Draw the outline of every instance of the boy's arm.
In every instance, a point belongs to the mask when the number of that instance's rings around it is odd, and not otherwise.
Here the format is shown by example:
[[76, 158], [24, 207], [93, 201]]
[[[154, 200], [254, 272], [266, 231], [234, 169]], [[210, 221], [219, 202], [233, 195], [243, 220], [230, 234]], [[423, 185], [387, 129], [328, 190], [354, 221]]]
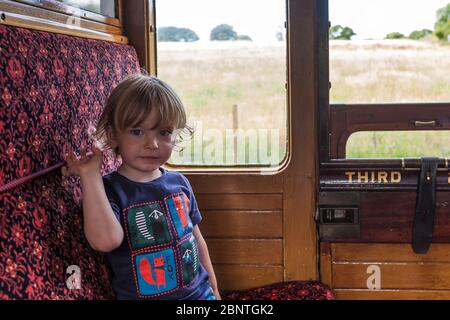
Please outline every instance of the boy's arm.
[[213, 268], [209, 254], [208, 248], [197, 224], [194, 228], [193, 233], [196, 239], [198, 245], [200, 260], [202, 264], [205, 268], [209, 275], [210, 281], [215, 295], [219, 300], [221, 299], [220, 294], [218, 290], [217, 281]]
[[84, 221], [84, 230], [86, 238], [93, 249], [103, 252], [109, 252], [120, 246], [123, 240], [124, 234], [123, 230], [119, 222], [115, 216], [105, 192], [103, 181], [100, 172], [87, 175], [81, 175], [82, 198]]
[[81, 156], [80, 160], [72, 151], [68, 156], [67, 161], [67, 165], [62, 168], [62, 174], [65, 176], [75, 175], [80, 177], [82, 192], [82, 199], [84, 222], [84, 232], [87, 240], [92, 248], [98, 251], [107, 252], [111, 251], [119, 246], [122, 242], [124, 235], [123, 229], [115, 216], [108, 199], [107, 198], [100, 171], [103, 155], [101, 151], [96, 146], [92, 146], [92, 155], [87, 157], [85, 147], [81, 151]]

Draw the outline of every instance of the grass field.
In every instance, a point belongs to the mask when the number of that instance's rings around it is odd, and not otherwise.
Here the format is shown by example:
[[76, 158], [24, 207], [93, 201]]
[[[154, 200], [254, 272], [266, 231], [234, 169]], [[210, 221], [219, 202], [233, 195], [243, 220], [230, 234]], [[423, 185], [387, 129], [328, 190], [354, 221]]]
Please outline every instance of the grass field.
[[[158, 75], [172, 85], [184, 101], [189, 117], [189, 124], [201, 129], [185, 152], [181, 162], [196, 164], [273, 164], [275, 158], [279, 162], [286, 154], [286, 94], [285, 90], [286, 70], [286, 54], [284, 45], [260, 46], [247, 42], [216, 42], [212, 43], [160, 43], [158, 47]], [[335, 41], [330, 43], [330, 79], [332, 83], [330, 97], [331, 103], [437, 102], [450, 102], [450, 47], [429, 42], [402, 40], [388, 41]], [[424, 155], [449, 156], [446, 146], [450, 141], [450, 134], [445, 132], [414, 135], [403, 133], [392, 139], [389, 133], [359, 133], [351, 138], [347, 150], [347, 157], [403, 157]], [[278, 148], [273, 148], [270, 157], [254, 154], [261, 144], [268, 143], [268, 151], [277, 142], [272, 140], [277, 138]], [[242, 131], [236, 152], [230, 137], [236, 125]], [[233, 121], [232, 110], [235, 104], [238, 110], [237, 121]], [[238, 150], [245, 150], [247, 157], [234, 157], [233, 152], [243, 153]], [[422, 139], [424, 147], [418, 148]]]

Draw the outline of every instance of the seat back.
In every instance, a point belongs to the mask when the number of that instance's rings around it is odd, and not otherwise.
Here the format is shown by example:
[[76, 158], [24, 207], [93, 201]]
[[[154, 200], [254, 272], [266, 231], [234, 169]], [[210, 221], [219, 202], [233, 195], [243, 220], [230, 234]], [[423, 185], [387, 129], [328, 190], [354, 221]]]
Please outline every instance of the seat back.
[[[70, 149], [79, 152], [81, 147], [92, 144], [87, 130], [95, 124], [101, 113], [106, 99], [112, 88], [126, 76], [139, 71], [139, 64], [134, 47], [106, 42], [0, 25], [0, 186], [63, 161], [64, 154]], [[114, 297], [109, 281], [109, 269], [103, 255], [91, 249], [84, 236], [80, 186], [78, 177], [63, 178], [58, 170], [0, 194], [0, 299], [106, 299]], [[103, 175], [116, 168], [117, 163], [111, 154], [106, 154], [102, 171]], [[80, 284], [71, 282], [77, 278], [82, 279]]]

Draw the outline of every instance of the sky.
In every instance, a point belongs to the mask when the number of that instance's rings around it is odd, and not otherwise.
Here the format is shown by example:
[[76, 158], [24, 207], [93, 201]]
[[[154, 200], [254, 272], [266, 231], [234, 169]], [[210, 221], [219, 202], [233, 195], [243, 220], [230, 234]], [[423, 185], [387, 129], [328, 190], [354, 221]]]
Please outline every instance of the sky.
[[436, 11], [450, 3], [450, 0], [377, 0], [373, 1], [363, 0], [329, 0], [329, 16], [332, 25], [340, 24], [352, 28], [357, 35], [353, 39], [382, 39], [387, 34], [391, 32], [399, 32], [408, 35], [415, 30], [428, 29], [433, 30], [436, 19]]
[[[271, 42], [276, 40], [275, 36], [277, 31], [281, 29], [284, 23], [286, 14], [285, 1], [280, 0], [156, 0], [157, 27], [172, 26], [189, 28], [195, 31], [202, 41], [208, 41], [211, 29], [222, 23], [230, 24], [238, 34], [248, 35], [256, 42]], [[340, 24], [352, 28], [357, 35], [352, 39], [382, 39], [388, 33], [396, 31], [407, 35], [414, 30], [425, 29], [433, 29], [436, 18], [436, 11], [450, 2], [450, 0], [329, 0], [329, 14], [332, 25]]]

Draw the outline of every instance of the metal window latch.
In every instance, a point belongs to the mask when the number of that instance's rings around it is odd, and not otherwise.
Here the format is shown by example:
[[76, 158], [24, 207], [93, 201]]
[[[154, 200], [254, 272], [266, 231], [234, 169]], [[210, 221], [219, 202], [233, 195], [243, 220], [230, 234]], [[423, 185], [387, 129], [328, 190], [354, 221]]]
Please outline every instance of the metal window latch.
[[413, 123], [415, 127], [436, 127], [437, 125], [437, 121], [433, 120], [429, 121], [425, 121], [415, 120]]

